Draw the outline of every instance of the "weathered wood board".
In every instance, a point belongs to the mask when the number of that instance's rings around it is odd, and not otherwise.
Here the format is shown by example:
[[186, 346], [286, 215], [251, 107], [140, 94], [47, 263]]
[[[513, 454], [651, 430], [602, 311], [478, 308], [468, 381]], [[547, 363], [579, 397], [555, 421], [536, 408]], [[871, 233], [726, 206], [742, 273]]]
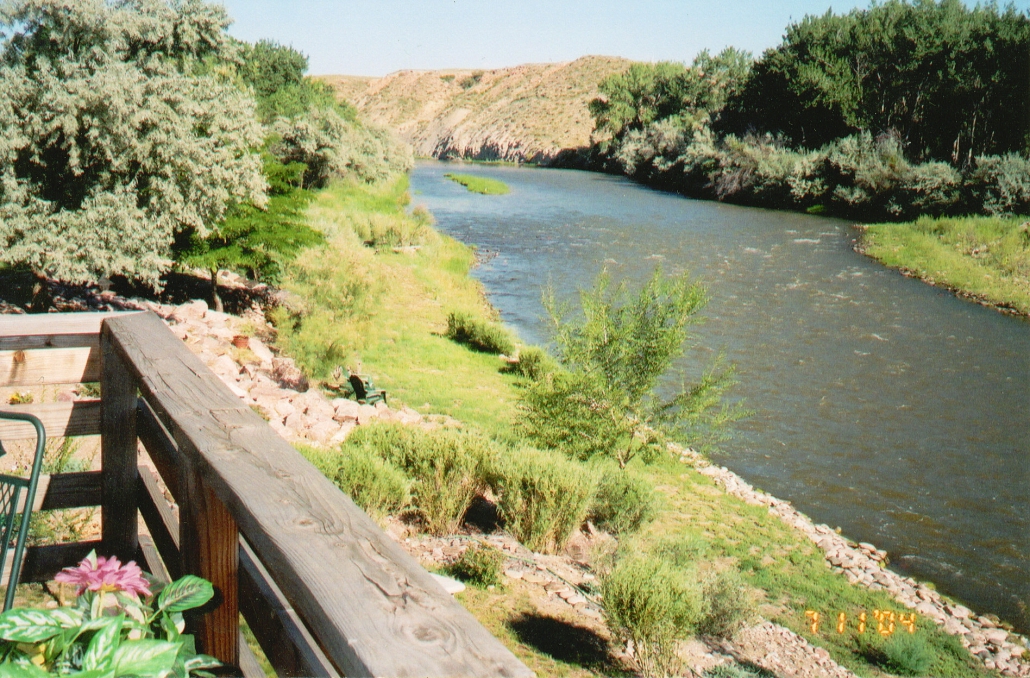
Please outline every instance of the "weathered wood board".
[[42, 348], [40, 349], [0, 351], [0, 387], [15, 386], [36, 386], [52, 384], [72, 384], [98, 381], [100, 377], [100, 354], [96, 348]]
[[[95, 399], [67, 402], [36, 404], [0, 405], [0, 411], [25, 413], [37, 416], [43, 425], [48, 439], [59, 437], [100, 435], [101, 400]], [[24, 421], [0, 420], [0, 441], [22, 440], [27, 439], [34, 440], [36, 436], [35, 428], [29, 423]]]
[[197, 474], [234, 516], [240, 531], [275, 578], [284, 595], [340, 671], [347, 675], [396, 676], [529, 676], [534, 675], [431, 578], [427, 572], [341, 492], [245, 405], [169, 331], [155, 314], [144, 314], [108, 319], [102, 333], [138, 383], [141, 396], [147, 400]]

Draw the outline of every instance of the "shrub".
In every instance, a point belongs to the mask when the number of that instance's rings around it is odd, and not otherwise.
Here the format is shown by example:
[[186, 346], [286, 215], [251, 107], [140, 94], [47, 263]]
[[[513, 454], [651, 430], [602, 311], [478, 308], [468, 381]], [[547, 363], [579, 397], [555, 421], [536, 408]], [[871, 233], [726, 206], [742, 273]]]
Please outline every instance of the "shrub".
[[543, 348], [532, 346], [520, 349], [517, 356], [517, 360], [502, 370], [517, 375], [533, 381], [539, 381], [547, 374], [552, 373], [558, 366]]
[[914, 676], [925, 675], [934, 658], [934, 653], [923, 636], [906, 632], [896, 633], [885, 639], [878, 634], [871, 637], [859, 636], [858, 640], [859, 652], [871, 662], [879, 667], [897, 675]]
[[561, 456], [526, 448], [514, 452], [498, 463], [494, 484], [499, 496], [498, 509], [507, 529], [526, 547], [538, 552], [553, 553], [563, 548], [574, 530], [582, 524], [596, 488], [596, 478], [592, 470]]
[[410, 503], [411, 480], [395, 465], [378, 456], [368, 448], [343, 445], [337, 450], [325, 451], [302, 447], [297, 447], [322, 473], [352, 498], [354, 502], [378, 522], [388, 514], [398, 512]]
[[628, 470], [622, 470], [610, 465], [601, 474], [596, 495], [590, 509], [589, 514], [595, 525], [617, 535], [627, 534], [636, 531], [656, 517], [658, 504], [658, 495], [645, 479]]
[[703, 604], [703, 610], [697, 626], [697, 631], [703, 635], [726, 638], [730, 637], [746, 624], [756, 613], [753, 596], [736, 569], [718, 571], [710, 568], [700, 574]]
[[460, 558], [450, 567], [450, 572], [461, 579], [480, 587], [484, 587], [501, 584], [500, 572], [505, 559], [504, 555], [496, 548], [489, 546], [474, 544], [464, 551]]
[[463, 344], [474, 350], [487, 353], [502, 354], [513, 354], [515, 349], [514, 342], [506, 330], [494, 323], [486, 322], [463, 312], [453, 312], [448, 314], [447, 323], [446, 337], [458, 343]]
[[983, 212], [993, 215], [1014, 214], [1030, 214], [1030, 160], [1016, 154], [1010, 153], [1003, 156], [983, 156], [976, 158], [975, 167], [967, 178], [966, 186], [976, 204], [982, 205]]
[[447, 534], [455, 532], [473, 499], [485, 489], [487, 469], [495, 452], [491, 443], [481, 435], [452, 429], [425, 430], [396, 424], [374, 424], [360, 427], [349, 436], [344, 446], [364, 448], [402, 469], [412, 480], [412, 504], [422, 518], [426, 530], [433, 534]]
[[695, 582], [683, 577], [667, 564], [653, 557], [641, 556], [630, 556], [619, 561], [613, 570], [601, 579], [601, 587], [607, 623], [612, 632], [625, 641], [632, 640], [635, 648], [635, 659], [642, 674], [646, 677], [676, 675], [680, 664], [676, 651], [677, 642], [691, 636], [703, 610], [702, 592]]

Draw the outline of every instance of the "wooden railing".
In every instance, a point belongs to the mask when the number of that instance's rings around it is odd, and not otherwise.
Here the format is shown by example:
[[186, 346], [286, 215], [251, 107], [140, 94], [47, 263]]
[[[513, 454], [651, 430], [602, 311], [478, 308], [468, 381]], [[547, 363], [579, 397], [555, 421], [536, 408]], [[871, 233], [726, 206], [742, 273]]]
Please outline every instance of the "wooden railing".
[[[21, 581], [45, 581], [95, 548], [98, 553], [143, 561], [152, 573], [170, 579], [189, 572], [213, 581], [217, 594], [205, 613], [190, 620], [200, 648], [248, 675], [262, 675], [255, 658], [241, 639], [238, 620], [241, 613], [279, 676], [526, 676], [533, 675], [348, 498], [315, 469], [236, 396], [151, 313], [0, 316], [0, 387], [101, 381], [101, 400], [0, 407], [33, 412], [42, 418], [50, 436], [101, 434], [101, 471], [46, 476], [35, 504], [42, 509], [100, 506], [102, 534], [100, 541], [33, 547], [27, 552]], [[177, 518], [149, 468], [138, 466], [141, 443], [178, 507]], [[20, 424], [0, 424], [0, 441], [31, 436]], [[142, 517], [149, 534], [138, 532], [138, 515]]]

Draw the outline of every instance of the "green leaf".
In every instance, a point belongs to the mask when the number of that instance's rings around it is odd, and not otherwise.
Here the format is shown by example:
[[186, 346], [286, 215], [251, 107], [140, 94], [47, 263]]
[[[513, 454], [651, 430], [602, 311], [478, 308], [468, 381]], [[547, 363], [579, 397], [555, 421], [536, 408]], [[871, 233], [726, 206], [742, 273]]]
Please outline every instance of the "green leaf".
[[164, 588], [158, 599], [158, 609], [170, 612], [179, 612], [195, 608], [205, 604], [214, 596], [214, 590], [212, 584], [202, 578], [191, 575], [186, 575]]
[[66, 628], [77, 626], [81, 621], [81, 615], [69, 608], [54, 610], [16, 609], [0, 614], [0, 638], [13, 641], [34, 643], [46, 640], [56, 635]]
[[104, 624], [93, 637], [83, 657], [82, 664], [83, 669], [88, 670], [98, 669], [108, 664], [120, 643], [120, 634], [125, 618], [125, 614], [121, 614], [117, 617], [111, 617], [106, 619]]
[[222, 663], [213, 657], [206, 655], [198, 654], [185, 661], [184, 665], [188, 672], [201, 669], [214, 668], [222, 666]]
[[43, 678], [48, 676], [49, 674], [35, 665], [29, 662], [22, 663], [4, 662], [0, 667], [0, 678]]
[[112, 664], [115, 676], [158, 676], [172, 670], [179, 648], [179, 644], [159, 640], [145, 639], [136, 641], [127, 641], [121, 644], [114, 653]]

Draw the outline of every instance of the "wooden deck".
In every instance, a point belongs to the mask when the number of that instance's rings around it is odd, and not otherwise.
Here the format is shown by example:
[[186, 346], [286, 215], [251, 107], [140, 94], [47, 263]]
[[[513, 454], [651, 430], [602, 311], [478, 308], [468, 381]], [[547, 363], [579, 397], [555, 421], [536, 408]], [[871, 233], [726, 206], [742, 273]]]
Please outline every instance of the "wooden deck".
[[[212, 580], [218, 593], [204, 615], [190, 620], [202, 650], [250, 675], [262, 675], [252, 654], [240, 640], [238, 620], [241, 612], [279, 676], [529, 676], [534, 675], [439, 586], [424, 569], [237, 397], [151, 313], [105, 314], [101, 313], [0, 316], [0, 387], [101, 381], [101, 400], [0, 407], [39, 414], [50, 436], [101, 434], [101, 471], [45, 477], [36, 502], [39, 508], [101, 507], [102, 540], [32, 548], [26, 555], [22, 581], [45, 581], [95, 548], [100, 554], [141, 561], [151, 572], [173, 578], [189, 572]], [[177, 520], [150, 470], [137, 465], [142, 444], [180, 509]], [[7, 422], [0, 429], [1, 440], [33, 436], [31, 428]], [[142, 517], [151, 536], [139, 537], [138, 516]]]

